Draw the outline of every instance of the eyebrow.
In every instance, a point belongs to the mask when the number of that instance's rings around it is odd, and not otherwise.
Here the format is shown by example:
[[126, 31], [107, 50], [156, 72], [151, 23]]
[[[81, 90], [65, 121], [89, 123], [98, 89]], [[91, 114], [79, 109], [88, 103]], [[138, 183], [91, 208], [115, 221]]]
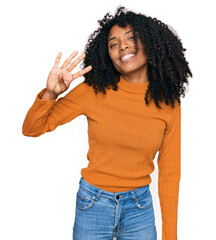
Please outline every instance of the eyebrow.
[[[134, 31], [132, 30], [130, 30], [126, 32], [123, 34], [127, 34]], [[107, 43], [109, 43], [109, 41], [116, 38], [117, 37], [113, 37], [109, 39]]]

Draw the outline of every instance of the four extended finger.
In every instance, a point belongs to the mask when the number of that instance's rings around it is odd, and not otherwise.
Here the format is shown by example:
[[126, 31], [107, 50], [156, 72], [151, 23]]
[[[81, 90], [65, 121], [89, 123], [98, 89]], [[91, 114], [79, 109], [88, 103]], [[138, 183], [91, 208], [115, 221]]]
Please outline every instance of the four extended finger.
[[74, 61], [73, 61], [67, 69], [67, 71], [71, 72], [78, 64], [79, 62], [83, 60], [86, 56], [86, 55], [87, 54], [83, 53]]
[[78, 53], [79, 52], [75, 50], [64, 62], [61, 67], [61, 68], [65, 68], [69, 65], [71, 61]]
[[77, 72], [73, 74], [72, 73], [73, 79], [75, 79], [82, 76], [83, 75], [88, 72], [92, 69], [92, 66], [91, 65], [89, 66], [84, 69]]
[[61, 58], [62, 54], [60, 51], [57, 56], [55, 61], [54, 68], [57, 68]]

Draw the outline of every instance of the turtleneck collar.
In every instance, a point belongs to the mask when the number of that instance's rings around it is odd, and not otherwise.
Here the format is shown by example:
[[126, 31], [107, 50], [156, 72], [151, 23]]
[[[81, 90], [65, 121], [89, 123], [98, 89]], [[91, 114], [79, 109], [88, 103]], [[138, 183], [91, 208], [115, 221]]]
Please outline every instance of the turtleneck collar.
[[136, 93], [144, 93], [148, 86], [149, 82], [150, 81], [143, 83], [133, 83], [126, 80], [120, 75], [120, 81], [118, 83], [118, 87], [121, 89], [125, 90], [129, 92]]

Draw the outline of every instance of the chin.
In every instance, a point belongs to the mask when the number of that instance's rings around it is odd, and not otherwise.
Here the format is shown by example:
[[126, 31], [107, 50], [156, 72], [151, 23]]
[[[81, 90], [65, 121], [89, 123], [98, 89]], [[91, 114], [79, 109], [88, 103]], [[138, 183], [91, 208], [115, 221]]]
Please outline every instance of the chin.
[[131, 73], [136, 71], [139, 69], [137, 68], [132, 67], [130, 68], [126, 68], [118, 70], [117, 71], [123, 74]]

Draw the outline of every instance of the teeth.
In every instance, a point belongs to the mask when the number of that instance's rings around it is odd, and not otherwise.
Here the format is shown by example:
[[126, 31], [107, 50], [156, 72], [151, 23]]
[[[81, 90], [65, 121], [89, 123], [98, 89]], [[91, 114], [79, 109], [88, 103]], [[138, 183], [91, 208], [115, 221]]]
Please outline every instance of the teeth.
[[127, 59], [132, 56], [134, 56], [134, 54], [129, 54], [125, 56], [121, 59], [123, 60]]

